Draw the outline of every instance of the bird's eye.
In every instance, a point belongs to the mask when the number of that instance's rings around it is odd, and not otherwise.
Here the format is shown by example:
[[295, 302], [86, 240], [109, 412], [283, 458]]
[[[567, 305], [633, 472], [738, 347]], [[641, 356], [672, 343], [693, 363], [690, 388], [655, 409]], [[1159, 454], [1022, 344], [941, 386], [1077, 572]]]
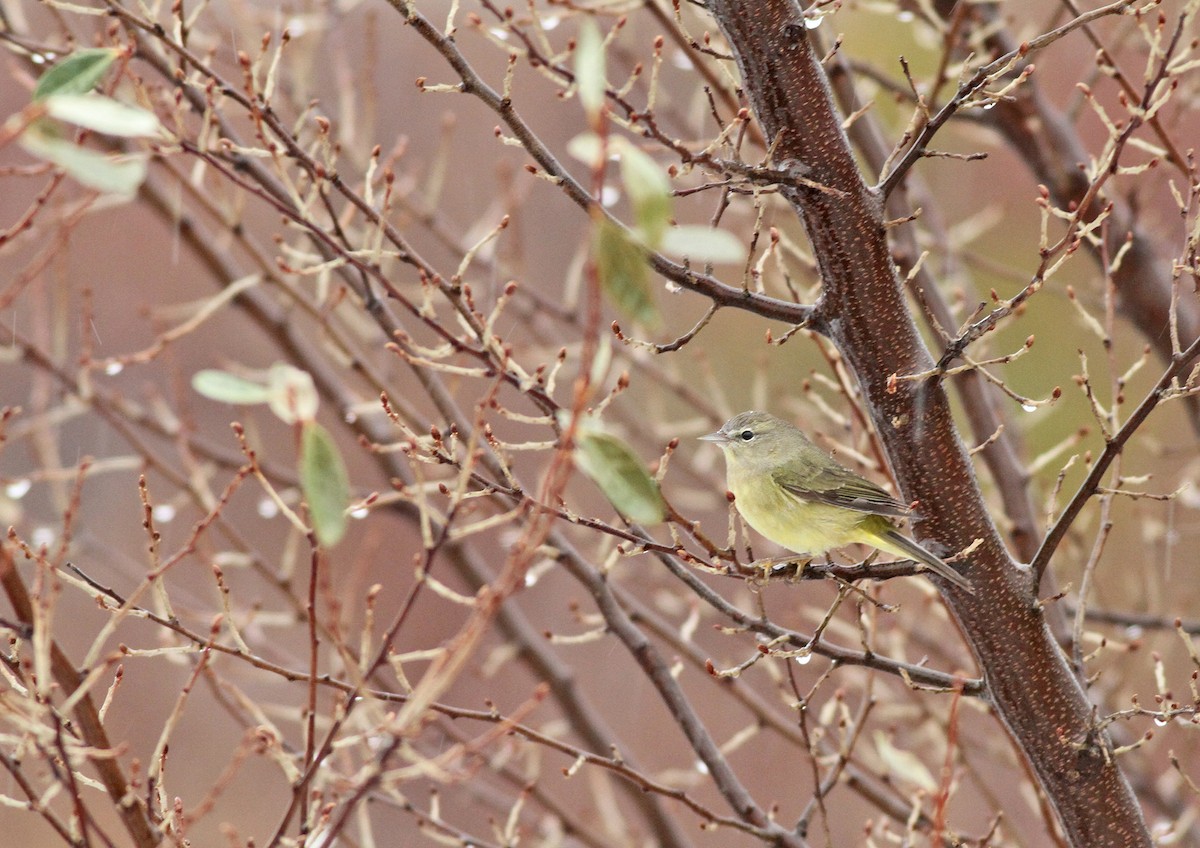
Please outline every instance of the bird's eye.
[[745, 429], [738, 434], [740, 439], [747, 442], [752, 440], [755, 435], [753, 431], [749, 429]]

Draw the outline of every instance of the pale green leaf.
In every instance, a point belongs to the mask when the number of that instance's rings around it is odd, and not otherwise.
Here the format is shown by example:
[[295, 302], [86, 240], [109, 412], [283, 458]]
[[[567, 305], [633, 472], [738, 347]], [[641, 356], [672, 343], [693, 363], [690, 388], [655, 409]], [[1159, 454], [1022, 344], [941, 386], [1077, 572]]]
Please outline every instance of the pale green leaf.
[[738, 263], [745, 259], [747, 248], [741, 241], [727, 231], [700, 226], [681, 226], [668, 229], [663, 238], [661, 248], [663, 252], [686, 257], [693, 262]]
[[591, 123], [596, 124], [604, 105], [606, 88], [606, 72], [603, 40], [595, 23], [588, 19], [583, 22], [578, 35], [575, 53], [575, 72], [578, 95], [582, 106]]
[[226, 403], [242, 405], [266, 403], [270, 397], [270, 392], [267, 387], [228, 372], [214, 369], [207, 369], [197, 372], [192, 379], [192, 386], [195, 391], [212, 400]]
[[883, 762], [890, 777], [894, 779], [898, 777], [929, 792], [935, 792], [939, 786], [921, 759], [911, 752], [897, 748], [884, 731], [876, 730], [874, 736], [876, 751]]
[[67, 57], [50, 69], [40, 77], [33, 94], [35, 102], [57, 94], [81, 94], [91, 91], [99, 82], [109, 67], [118, 56], [120, 51], [110, 48], [79, 50]]
[[268, 402], [273, 413], [286, 423], [293, 424], [302, 421], [310, 421], [315, 418], [319, 403], [319, 396], [312, 378], [307, 372], [285, 363], [277, 363], [269, 370], [268, 385]]
[[590, 167], [595, 168], [602, 164], [601, 160], [604, 155], [604, 148], [598, 135], [592, 132], [586, 132], [578, 135], [569, 140], [566, 147], [569, 154]]
[[319, 542], [326, 547], [332, 547], [344, 536], [347, 522], [346, 510], [350, 501], [350, 490], [347, 472], [339, 451], [332, 437], [325, 428], [310, 419], [304, 423], [301, 442], [300, 471], [301, 486], [315, 533]]
[[576, 439], [574, 460], [578, 468], [595, 482], [613, 506], [629, 520], [644, 524], [662, 522], [665, 517], [665, 507], [657, 481], [650, 475], [644, 463], [625, 442], [610, 434], [604, 433], [593, 427], [581, 427]]
[[143, 137], [156, 135], [162, 129], [156, 115], [142, 108], [128, 105], [98, 94], [56, 94], [44, 100], [49, 116], [109, 135], [125, 137]]
[[35, 124], [20, 136], [20, 143], [28, 152], [57, 166], [83, 185], [104, 193], [132, 196], [144, 180], [147, 172], [147, 163], [144, 155], [116, 157], [85, 148], [57, 136], [45, 126]]
[[657, 249], [669, 224], [672, 211], [671, 189], [666, 175], [661, 167], [646, 153], [627, 142], [619, 146], [622, 182], [632, 205], [638, 230], [646, 245], [652, 249]]
[[593, 236], [593, 250], [601, 287], [618, 308], [625, 314], [647, 326], [657, 326], [659, 318], [651, 291], [649, 270], [644, 255], [644, 248], [632, 239], [619, 227], [607, 220], [601, 220], [596, 224]]
[[589, 384], [595, 391], [602, 385], [608, 374], [611, 365], [613, 352], [612, 351], [613, 346], [611, 337], [606, 335], [604, 338], [598, 339], [591, 365], [589, 375]]

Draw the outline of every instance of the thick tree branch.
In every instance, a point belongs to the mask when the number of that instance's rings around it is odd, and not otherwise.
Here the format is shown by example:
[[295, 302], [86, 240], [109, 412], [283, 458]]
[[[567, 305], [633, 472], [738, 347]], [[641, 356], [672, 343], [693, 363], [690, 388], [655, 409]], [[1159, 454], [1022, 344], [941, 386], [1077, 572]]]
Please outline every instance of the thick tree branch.
[[1117, 767], [1107, 738], [1095, 728], [1091, 706], [1073, 677], [1031, 597], [1029, 579], [1011, 560], [986, 512], [969, 457], [954, 428], [946, 398], [938, 382], [895, 384], [893, 374], [923, 372], [933, 364], [907, 311], [886, 238], [881, 199], [865, 187], [836, 112], [823, 70], [809, 40], [800, 8], [788, 0], [751, 4], [737, 0], [714, 0], [709, 5], [736, 56], [746, 94], [773, 147], [777, 167], [803, 167], [808, 178], [843, 193], [840, 197], [800, 188], [784, 192], [805, 224], [825, 286], [818, 308], [831, 337], [856, 374], [905, 498], [919, 500], [926, 518], [917, 528], [950, 552], [978, 543], [964, 571], [979, 589], [974, 597], [947, 589], [948, 602], [982, 668], [994, 706], [1035, 773], [1070, 842], [1078, 847], [1151, 845], [1150, 838], [1132, 790]]

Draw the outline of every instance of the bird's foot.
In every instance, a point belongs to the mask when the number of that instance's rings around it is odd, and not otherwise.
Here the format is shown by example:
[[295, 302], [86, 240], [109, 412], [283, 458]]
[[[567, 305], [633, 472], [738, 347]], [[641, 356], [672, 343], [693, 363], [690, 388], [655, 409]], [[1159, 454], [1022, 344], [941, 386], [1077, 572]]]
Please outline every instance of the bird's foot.
[[747, 566], [748, 569], [760, 572], [764, 578], [787, 576], [797, 576], [801, 574], [804, 568], [814, 561], [812, 557], [792, 554], [785, 556], [768, 558], [754, 561]]

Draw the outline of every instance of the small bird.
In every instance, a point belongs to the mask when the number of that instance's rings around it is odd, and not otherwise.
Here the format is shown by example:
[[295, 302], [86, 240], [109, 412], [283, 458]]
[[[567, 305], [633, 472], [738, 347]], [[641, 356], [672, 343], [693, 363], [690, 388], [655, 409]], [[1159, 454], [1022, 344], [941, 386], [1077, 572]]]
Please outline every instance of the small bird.
[[889, 519], [910, 516], [910, 508], [873, 483], [837, 462], [813, 443], [799, 428], [766, 412], [747, 411], [729, 420], [721, 429], [700, 439], [716, 443], [724, 452], [727, 468], [727, 483], [740, 513], [757, 532], [793, 552], [815, 554], [859, 542], [894, 555], [913, 559], [960, 588], [973, 593], [972, 584], [949, 565], [898, 530]]

